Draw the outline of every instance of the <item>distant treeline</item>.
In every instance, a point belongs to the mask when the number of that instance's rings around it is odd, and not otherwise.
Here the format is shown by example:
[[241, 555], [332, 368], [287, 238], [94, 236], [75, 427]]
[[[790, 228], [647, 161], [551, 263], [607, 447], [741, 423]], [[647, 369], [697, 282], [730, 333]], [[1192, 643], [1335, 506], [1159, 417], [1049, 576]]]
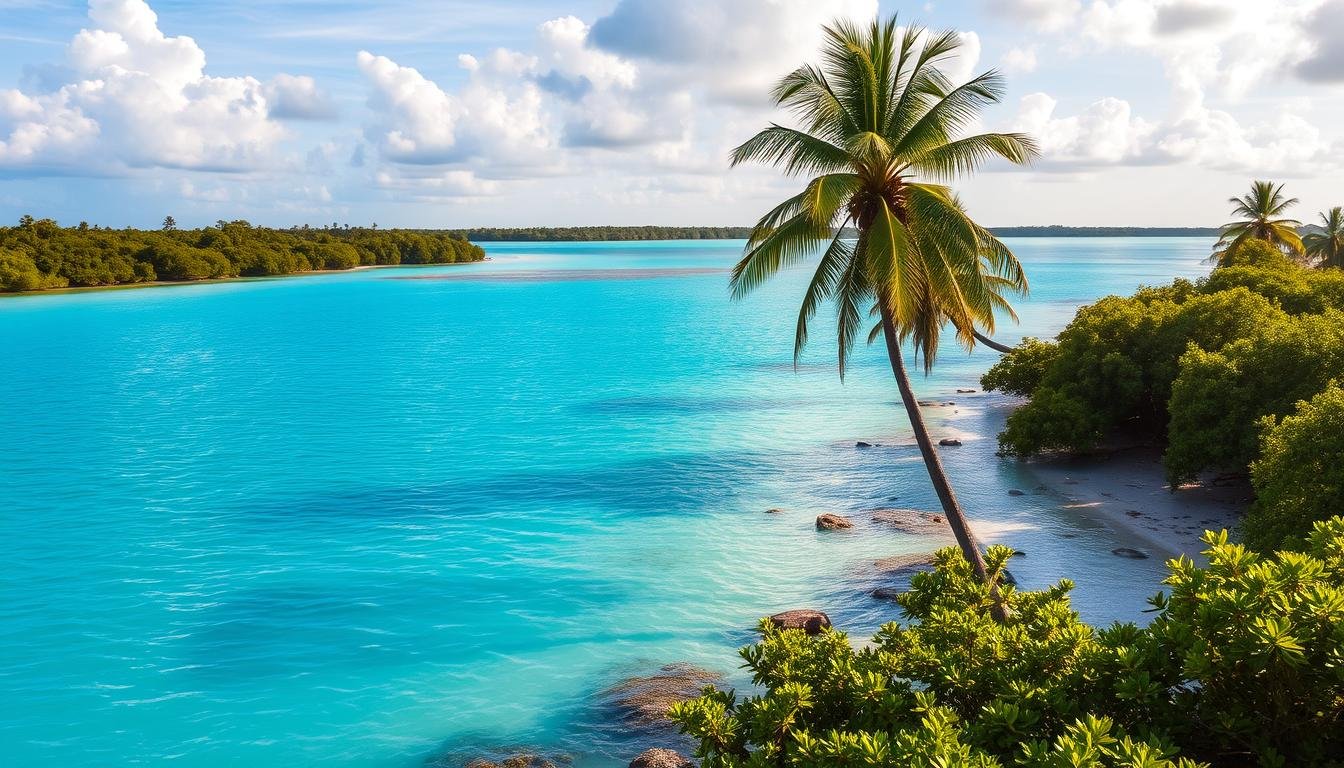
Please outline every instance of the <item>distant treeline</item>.
[[991, 228], [991, 232], [996, 236], [1005, 238], [1018, 237], [1218, 237], [1219, 228], [1177, 227], [1082, 227], [1051, 225], [1049, 226], [1024, 226]]
[[588, 226], [578, 227], [479, 228], [474, 229], [448, 230], [449, 234], [464, 237], [473, 242], [492, 242], [499, 241], [534, 242], [623, 241], [746, 239], [751, 231], [751, 227], [681, 227], [659, 226]]
[[55, 221], [24, 216], [18, 227], [0, 227], [0, 293], [70, 287], [103, 286], [161, 281], [185, 281], [254, 276], [282, 275], [309, 271], [350, 269], [359, 266], [410, 264], [442, 264], [483, 260], [485, 251], [457, 235], [436, 232], [355, 228], [311, 229], [305, 226], [282, 230], [251, 226], [247, 221], [218, 222], [216, 226], [192, 230], [177, 230], [170, 216], [161, 230], [111, 229], [94, 226], [60, 227]]
[[[450, 234], [464, 237], [473, 242], [515, 241], [528, 242], [613, 241], [745, 239], [750, 235], [751, 227], [673, 227], [651, 226], [592, 226], [588, 227], [561, 227], [491, 228], [448, 230]], [[1031, 226], [990, 228], [994, 234], [1001, 237], [1157, 237], [1188, 236], [1217, 237], [1217, 228], [1179, 228]], [[853, 237], [856, 233], [851, 230], [847, 233]]]

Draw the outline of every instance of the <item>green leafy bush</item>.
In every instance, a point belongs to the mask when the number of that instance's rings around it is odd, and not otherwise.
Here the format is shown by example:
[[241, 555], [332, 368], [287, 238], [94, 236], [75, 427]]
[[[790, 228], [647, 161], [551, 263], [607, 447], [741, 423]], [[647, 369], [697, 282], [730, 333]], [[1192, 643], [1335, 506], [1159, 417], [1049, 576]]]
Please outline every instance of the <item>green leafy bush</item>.
[[246, 221], [220, 222], [216, 226], [198, 230], [167, 229], [159, 231], [101, 229], [84, 225], [64, 229], [52, 221], [24, 217], [18, 227], [0, 227], [0, 292], [38, 290], [51, 287], [112, 285], [157, 280], [195, 280], [239, 276], [279, 275], [312, 270], [338, 270], [364, 265], [451, 263], [484, 259], [484, 250], [455, 235], [439, 232], [401, 230], [292, 228], [284, 231], [253, 226]]
[[1178, 374], [1180, 358], [1192, 344], [1205, 349], [1219, 349], [1229, 342], [1252, 334], [1259, 326], [1282, 319], [1283, 313], [1266, 299], [1243, 288], [1201, 295], [1190, 282], [1180, 281], [1166, 288], [1144, 290], [1129, 298], [1109, 297], [1082, 309], [1061, 334], [1054, 349], [1033, 340], [1007, 355], [982, 378], [982, 387], [1020, 394], [1032, 384], [1031, 401], [1011, 414], [999, 439], [1001, 450], [1008, 455], [1025, 456], [1048, 450], [1090, 451], [1111, 432], [1121, 428], [1160, 437], [1166, 428], [1171, 387]]
[[1180, 360], [1180, 376], [1172, 386], [1170, 405], [1171, 416], [1165, 462], [1169, 479], [1175, 484], [1193, 479], [1205, 469], [1243, 469], [1257, 457], [1263, 416], [1281, 417], [1291, 412], [1298, 401], [1312, 397], [1344, 373], [1344, 312], [1331, 310], [1323, 314], [1261, 320], [1253, 332], [1215, 352], [1192, 347]]
[[[695, 741], [705, 768], [838, 768], [852, 766], [967, 766], [1191, 768], [1200, 760], [1220, 765], [1337, 765], [1344, 757], [1344, 729], [1338, 728], [1344, 705], [1344, 517], [1318, 523], [1307, 552], [1261, 558], [1219, 534], [1207, 534], [1209, 568], [1198, 568], [1186, 560], [1171, 562], [1170, 595], [1153, 598], [1159, 615], [1147, 629], [1124, 623], [1100, 631], [1082, 623], [1069, 605], [1067, 580], [1039, 593], [1001, 588], [1010, 618], [1000, 625], [989, 615], [990, 596], [955, 548], [939, 552], [934, 572], [917, 575], [899, 602], [906, 625], [886, 624], [870, 644], [857, 649], [841, 632], [829, 631], [815, 637], [761, 623], [762, 641], [741, 651], [760, 693], [741, 698], [719, 690], [673, 708], [672, 716]], [[1004, 547], [992, 547], [986, 562], [997, 575], [1011, 553]]]
[[1298, 548], [1313, 523], [1344, 511], [1344, 432], [1344, 390], [1335, 383], [1308, 401], [1298, 403], [1295, 412], [1279, 420], [1269, 416], [1261, 422], [1261, 456], [1252, 466], [1252, 475], [1257, 500], [1241, 525], [1246, 543], [1256, 550], [1271, 551], [1286, 547]]

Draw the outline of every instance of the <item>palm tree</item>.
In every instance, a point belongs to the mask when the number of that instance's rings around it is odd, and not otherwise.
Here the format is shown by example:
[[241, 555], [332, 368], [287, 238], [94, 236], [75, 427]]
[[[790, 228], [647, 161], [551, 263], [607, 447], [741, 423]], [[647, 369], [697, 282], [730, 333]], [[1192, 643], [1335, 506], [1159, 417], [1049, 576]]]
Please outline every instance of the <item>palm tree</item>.
[[1337, 206], [1320, 215], [1323, 232], [1311, 232], [1302, 239], [1306, 255], [1315, 261], [1318, 266], [1344, 268], [1344, 209]]
[[[740, 298], [785, 267], [821, 253], [819, 263], [804, 296], [796, 325], [795, 362], [808, 340], [808, 325], [821, 303], [834, 299], [837, 309], [839, 371], [842, 377], [865, 314], [875, 314], [880, 321], [868, 338], [884, 337], [891, 367], [928, 472], [960, 548], [980, 579], [992, 587], [980, 552], [930, 436], [908, 378], [901, 345], [909, 340], [928, 373], [934, 363], [941, 331], [950, 321], [960, 342], [970, 349], [980, 328], [992, 334], [996, 309], [1012, 313], [1004, 293], [1026, 293], [1027, 283], [1020, 264], [1006, 246], [971, 219], [949, 188], [923, 179], [945, 180], [973, 170], [994, 157], [1024, 165], [1038, 153], [1033, 139], [1017, 133], [958, 136], [983, 107], [1001, 100], [1003, 79], [993, 70], [955, 86], [939, 68], [961, 45], [954, 31], [931, 34], [915, 26], [899, 34], [894, 17], [862, 27], [840, 20], [826, 27], [821, 67], [803, 66], [782, 79], [772, 93], [775, 104], [794, 113], [801, 128], [772, 124], [734, 150], [732, 165], [753, 161], [780, 166], [787, 174], [812, 176], [801, 193], [782, 202], [758, 221], [730, 281], [734, 298]], [[855, 241], [841, 238], [848, 226], [858, 229]]]
[[1299, 202], [1297, 198], [1285, 198], [1282, 193], [1283, 185], [1276, 185], [1268, 181], [1255, 181], [1249, 194], [1228, 199], [1234, 206], [1232, 215], [1241, 219], [1224, 225], [1220, 229], [1220, 239], [1215, 246], [1214, 258], [1221, 262], [1223, 256], [1248, 239], [1262, 239], [1289, 253], [1302, 255], [1304, 247], [1297, 230], [1301, 223], [1292, 219], [1280, 218], [1287, 209]]

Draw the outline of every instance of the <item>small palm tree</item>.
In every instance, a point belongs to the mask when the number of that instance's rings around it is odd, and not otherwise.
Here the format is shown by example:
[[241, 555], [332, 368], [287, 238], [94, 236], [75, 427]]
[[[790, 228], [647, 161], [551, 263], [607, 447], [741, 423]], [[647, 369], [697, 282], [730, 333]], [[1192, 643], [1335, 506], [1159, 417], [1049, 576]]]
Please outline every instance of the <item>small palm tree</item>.
[[1215, 246], [1214, 259], [1221, 262], [1223, 256], [1248, 239], [1263, 239], [1290, 254], [1303, 254], [1304, 247], [1297, 230], [1301, 222], [1282, 217], [1286, 210], [1299, 202], [1297, 198], [1285, 198], [1282, 193], [1283, 185], [1276, 185], [1268, 181], [1254, 181], [1251, 192], [1243, 196], [1228, 199], [1234, 206], [1232, 215], [1241, 219], [1220, 227], [1220, 239]]
[[[1025, 293], [1028, 284], [1020, 264], [1006, 246], [970, 218], [950, 188], [921, 179], [946, 179], [970, 172], [992, 157], [1023, 165], [1038, 153], [1027, 135], [995, 133], [959, 136], [984, 106], [1001, 100], [1003, 79], [992, 70], [957, 86], [939, 68], [961, 45], [952, 31], [932, 35], [915, 26], [898, 35], [895, 17], [863, 27], [839, 20], [826, 28], [821, 67], [803, 66], [781, 80], [772, 93], [775, 104], [792, 112], [802, 128], [772, 124], [734, 150], [733, 165], [755, 160], [782, 167], [787, 174], [812, 176], [801, 193], [781, 203], [758, 221], [730, 281], [734, 298], [741, 297], [786, 266], [820, 253], [820, 261], [804, 296], [796, 327], [795, 361], [808, 340], [808, 324], [822, 303], [833, 300], [837, 308], [839, 366], [841, 377], [866, 315], [877, 315], [878, 321], [868, 340], [883, 336], [894, 376], [930, 477], [962, 552], [983, 582], [989, 583], [984, 562], [926, 426], [906, 372], [901, 344], [909, 341], [928, 373], [935, 360], [941, 330], [950, 322], [959, 341], [971, 349], [980, 328], [992, 334], [996, 309], [1012, 313], [1004, 294]], [[843, 238], [846, 226], [857, 229], [857, 240]]]
[[1344, 268], [1344, 209], [1337, 206], [1320, 215], [1323, 232], [1311, 232], [1302, 239], [1306, 255], [1320, 267], [1329, 267]]

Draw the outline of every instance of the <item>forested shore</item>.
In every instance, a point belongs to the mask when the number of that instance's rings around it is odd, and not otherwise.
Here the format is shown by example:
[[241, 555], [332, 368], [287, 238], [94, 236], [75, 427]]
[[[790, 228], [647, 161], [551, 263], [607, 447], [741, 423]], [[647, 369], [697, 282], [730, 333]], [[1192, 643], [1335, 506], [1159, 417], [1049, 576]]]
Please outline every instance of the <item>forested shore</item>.
[[[619, 241], [737, 239], [747, 239], [753, 227], [675, 227], [653, 226], [590, 226], [580, 227], [485, 228], [444, 230], [450, 234], [463, 237], [473, 242], [509, 241], [518, 242]], [[1216, 237], [1219, 230], [1215, 228], [1181, 227], [1073, 227], [1053, 225], [988, 228], [990, 232], [999, 237], [1161, 237], [1182, 236]], [[846, 231], [852, 237], [858, 234], [851, 228]]]
[[161, 230], [111, 229], [86, 225], [62, 227], [50, 219], [38, 220], [25, 216], [16, 227], [0, 227], [0, 293], [70, 288], [285, 275], [305, 272], [344, 270], [362, 266], [386, 266], [402, 264], [444, 264], [484, 260], [484, 250], [459, 236], [442, 232], [364, 228], [307, 228], [274, 229], [254, 226], [245, 221], [218, 222], [215, 226], [188, 230], [177, 229], [170, 216]]

